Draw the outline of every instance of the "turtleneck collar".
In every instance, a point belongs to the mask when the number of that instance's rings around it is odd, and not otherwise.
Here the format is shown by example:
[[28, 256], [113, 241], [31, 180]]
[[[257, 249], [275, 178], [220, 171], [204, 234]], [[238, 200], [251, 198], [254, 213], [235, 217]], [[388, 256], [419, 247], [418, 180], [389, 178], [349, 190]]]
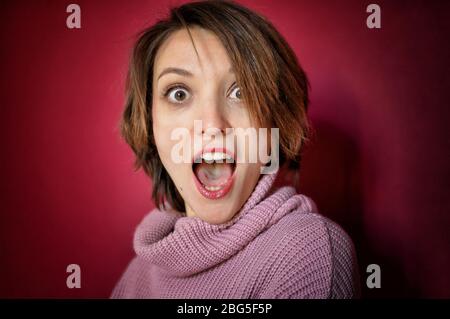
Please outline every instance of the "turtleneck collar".
[[305, 196], [296, 194], [295, 188], [289, 186], [273, 189], [276, 174], [268, 174], [261, 177], [252, 193], [239, 212], [228, 222], [221, 224], [210, 224], [197, 217], [191, 217], [183, 216], [176, 212], [155, 210], [148, 214], [137, 228], [134, 237], [134, 248], [137, 255], [156, 265], [173, 275], [183, 277], [198, 273], [216, 265], [230, 258], [241, 250], [262, 232], [286, 215], [299, 207], [309, 211], [316, 211], [315, 204]]

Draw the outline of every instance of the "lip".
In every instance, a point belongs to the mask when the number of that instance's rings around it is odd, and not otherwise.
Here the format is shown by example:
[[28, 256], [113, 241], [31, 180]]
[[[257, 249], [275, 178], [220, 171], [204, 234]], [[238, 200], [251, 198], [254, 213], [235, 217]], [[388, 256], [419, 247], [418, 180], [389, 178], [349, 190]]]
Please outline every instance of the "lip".
[[[215, 200], [222, 198], [228, 194], [231, 190], [235, 177], [237, 167], [235, 166], [233, 173], [223, 185], [221, 189], [214, 191], [206, 189], [203, 185], [198, 179], [194, 171], [193, 172], [193, 178], [197, 189], [201, 195], [208, 199]], [[235, 160], [234, 153], [224, 148], [216, 148], [212, 147], [212, 148], [203, 149], [193, 157], [193, 163], [199, 163], [194, 161], [199, 159], [203, 153], [214, 152], [222, 152], [227, 154], [231, 156]]]

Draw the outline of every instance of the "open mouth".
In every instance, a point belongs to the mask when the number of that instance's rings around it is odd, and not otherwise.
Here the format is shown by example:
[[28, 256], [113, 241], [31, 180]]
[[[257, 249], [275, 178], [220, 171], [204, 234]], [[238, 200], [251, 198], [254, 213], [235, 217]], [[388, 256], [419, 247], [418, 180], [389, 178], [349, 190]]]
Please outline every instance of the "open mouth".
[[202, 150], [202, 152], [195, 156], [192, 167], [194, 175], [194, 180], [197, 188], [203, 196], [209, 199], [218, 199], [224, 197], [231, 189], [233, 183], [236, 166], [234, 154], [222, 148], [211, 148], [213, 149]]

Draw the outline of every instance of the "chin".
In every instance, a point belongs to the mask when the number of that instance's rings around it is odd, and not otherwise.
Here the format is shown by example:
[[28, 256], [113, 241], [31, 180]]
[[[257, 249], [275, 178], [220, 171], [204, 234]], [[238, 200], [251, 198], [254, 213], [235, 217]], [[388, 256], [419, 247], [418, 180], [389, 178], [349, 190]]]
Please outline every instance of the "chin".
[[205, 221], [211, 224], [220, 224], [225, 223], [233, 218], [236, 213], [234, 205], [235, 201], [232, 197], [220, 200], [208, 200], [202, 199], [196, 203], [198, 204], [191, 206], [194, 211], [196, 216]]

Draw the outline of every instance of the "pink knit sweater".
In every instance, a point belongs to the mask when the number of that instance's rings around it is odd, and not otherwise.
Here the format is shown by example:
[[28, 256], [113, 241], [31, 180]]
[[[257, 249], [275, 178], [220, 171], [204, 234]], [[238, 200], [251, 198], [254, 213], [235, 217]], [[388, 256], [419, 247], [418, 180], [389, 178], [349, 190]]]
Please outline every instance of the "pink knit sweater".
[[146, 216], [136, 230], [134, 238], [134, 248], [137, 256], [132, 260], [113, 291], [111, 298], [189, 298], [350, 298], [359, 296], [359, 283], [356, 259], [351, 239], [337, 224], [317, 213], [316, 205], [309, 197], [297, 194], [293, 187], [272, 188], [276, 175], [263, 175], [252, 194], [239, 212], [226, 224], [212, 225], [196, 217], [184, 217], [175, 212], [155, 210]]

